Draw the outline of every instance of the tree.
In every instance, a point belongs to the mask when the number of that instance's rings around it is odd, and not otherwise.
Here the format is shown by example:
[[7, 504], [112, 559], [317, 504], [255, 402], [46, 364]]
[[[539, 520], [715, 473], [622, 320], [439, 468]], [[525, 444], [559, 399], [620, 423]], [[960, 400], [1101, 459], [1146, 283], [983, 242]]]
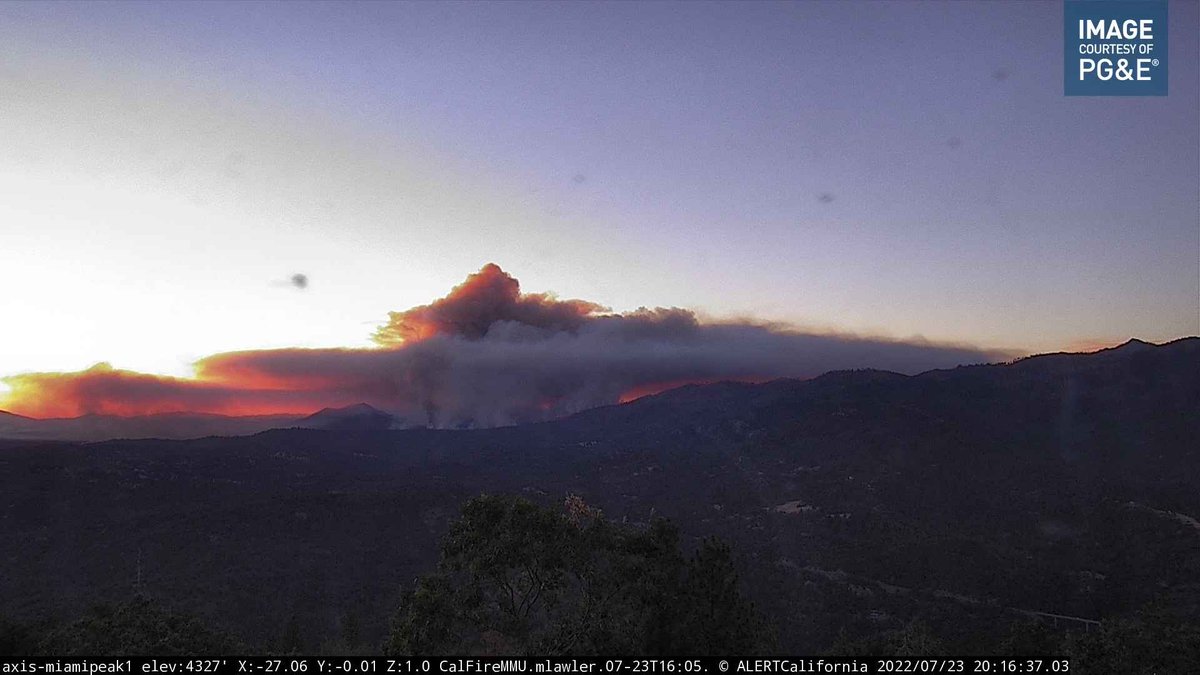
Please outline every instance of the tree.
[[13, 656], [26, 656], [37, 655], [39, 651], [38, 647], [42, 634], [50, 628], [44, 621], [41, 625], [16, 622], [0, 615], [0, 655]]
[[1067, 651], [1071, 658], [1073, 670], [1085, 674], [1117, 672], [1139, 674], [1195, 672], [1195, 665], [1200, 662], [1200, 627], [1152, 603], [1130, 617], [1104, 621], [1098, 630], [1070, 636], [1066, 641]]
[[678, 530], [661, 519], [642, 530], [614, 524], [576, 497], [568, 498], [565, 511], [546, 509], [518, 497], [482, 496], [467, 503], [443, 543], [438, 570], [422, 578], [403, 597], [387, 648], [397, 654], [446, 653], [480, 654], [747, 653], [765, 648], [771, 641], [760, 615], [740, 594], [729, 547], [713, 540], [705, 542], [689, 562], [680, 554]]
[[361, 644], [361, 628], [357, 613], [352, 610], [348, 610], [342, 615], [341, 626], [341, 637], [343, 644], [349, 647], [355, 647]]
[[733, 563], [732, 551], [729, 545], [711, 537], [705, 540], [688, 564], [687, 579], [679, 605], [682, 615], [678, 624], [680, 628], [674, 644], [686, 647], [681, 651], [692, 654], [744, 653], [753, 650], [762, 639], [773, 641], [773, 636], [765, 635], [766, 625], [751, 603], [742, 598], [739, 589], [739, 578]]
[[45, 635], [38, 646], [38, 652], [66, 656], [82, 655], [105, 656], [158, 655], [169, 656], [236, 654], [245, 652], [245, 647], [233, 637], [208, 627], [196, 617], [175, 613], [159, 606], [145, 597], [138, 598], [115, 605], [102, 605], [95, 607], [82, 618], [54, 629]]
[[854, 639], [849, 636], [843, 629], [830, 649], [830, 655], [863, 657], [896, 656], [929, 657], [944, 655], [946, 651], [944, 642], [931, 629], [925, 622], [913, 618], [901, 628]]
[[299, 619], [296, 613], [292, 613], [289, 618], [286, 624], [279, 640], [279, 651], [283, 654], [299, 654], [304, 652], [304, 643], [301, 631]]
[[1061, 637], [1057, 633], [1046, 626], [1044, 622], [1032, 620], [1024, 620], [1011, 623], [1008, 633], [999, 644], [998, 653], [1005, 656], [1056, 655], [1062, 654]]

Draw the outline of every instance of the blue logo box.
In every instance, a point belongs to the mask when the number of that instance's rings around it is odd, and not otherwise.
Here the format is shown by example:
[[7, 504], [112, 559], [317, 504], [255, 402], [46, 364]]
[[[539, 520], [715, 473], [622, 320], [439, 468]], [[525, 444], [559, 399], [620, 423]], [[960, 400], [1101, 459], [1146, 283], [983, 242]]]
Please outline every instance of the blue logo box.
[[1064, 94], [1068, 96], [1166, 96], [1168, 92], [1168, 55], [1167, 0], [1064, 0]]

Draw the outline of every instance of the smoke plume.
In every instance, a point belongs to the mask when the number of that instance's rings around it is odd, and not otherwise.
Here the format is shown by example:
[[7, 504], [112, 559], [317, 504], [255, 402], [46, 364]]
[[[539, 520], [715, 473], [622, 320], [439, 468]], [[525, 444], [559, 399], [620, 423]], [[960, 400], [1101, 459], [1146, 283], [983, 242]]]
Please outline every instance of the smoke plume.
[[104, 369], [70, 373], [41, 373], [5, 378], [12, 391], [6, 406], [18, 413], [67, 416], [93, 412], [129, 414], [175, 411], [227, 413], [308, 412], [321, 407], [366, 402], [416, 424], [444, 427], [495, 426], [557, 417], [685, 383], [731, 379], [760, 381], [782, 377], [811, 377], [830, 370], [867, 367], [909, 373], [1005, 357], [971, 348], [840, 335], [805, 333], [772, 324], [700, 321], [691, 310], [658, 307], [617, 314], [591, 301], [558, 299], [545, 293], [522, 293], [517, 280], [490, 263], [440, 300], [389, 315], [389, 321], [375, 333], [376, 349], [282, 349], [221, 353], [197, 362], [195, 379], [177, 379]]

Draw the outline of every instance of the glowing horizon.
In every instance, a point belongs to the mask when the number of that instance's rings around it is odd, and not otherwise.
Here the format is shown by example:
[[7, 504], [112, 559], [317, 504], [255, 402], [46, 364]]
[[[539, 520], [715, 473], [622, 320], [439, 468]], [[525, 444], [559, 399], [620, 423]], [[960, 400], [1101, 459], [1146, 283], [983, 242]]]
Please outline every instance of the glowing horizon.
[[501, 424], [549, 419], [595, 406], [623, 402], [680, 385], [724, 380], [763, 381], [780, 377], [812, 377], [832, 369], [874, 367], [914, 373], [933, 368], [992, 360], [1009, 355], [963, 346], [889, 340], [843, 334], [807, 333], [788, 327], [745, 320], [712, 322], [680, 308], [655, 308], [615, 314], [599, 303], [522, 290], [518, 281], [495, 264], [487, 264], [438, 300], [390, 313], [386, 324], [375, 331], [373, 347], [253, 350], [212, 354], [196, 362], [190, 377], [161, 376], [98, 364], [83, 371], [27, 373], [0, 378], [10, 389], [0, 406], [22, 415], [45, 418], [99, 414], [125, 416], [185, 412], [232, 415], [295, 414], [364, 402], [430, 424]]
[[[0, 116], [0, 347], [0, 378], [84, 372], [103, 362], [122, 372], [212, 385], [201, 370], [215, 355], [278, 350], [378, 350], [370, 336], [399, 309], [422, 306], [492, 260], [519, 276], [526, 288], [602, 304], [618, 316], [646, 307], [686, 307], [704, 324], [775, 325], [805, 335], [839, 335], [1021, 355], [1119, 344], [1132, 336], [1157, 343], [1200, 333], [1200, 194], [1197, 4], [1171, 4], [1171, 95], [1139, 100], [1063, 97], [1061, 83], [1061, 11], [1050, 5], [883, 3], [864, 13], [851, 2], [760, 5], [396, 3], [338, 4], [8, 2], [0, 11], [0, 81], [8, 95]], [[908, 32], [927, 39], [901, 44], [885, 36]], [[271, 406], [309, 405], [276, 397]], [[16, 396], [0, 379], [0, 399]]]

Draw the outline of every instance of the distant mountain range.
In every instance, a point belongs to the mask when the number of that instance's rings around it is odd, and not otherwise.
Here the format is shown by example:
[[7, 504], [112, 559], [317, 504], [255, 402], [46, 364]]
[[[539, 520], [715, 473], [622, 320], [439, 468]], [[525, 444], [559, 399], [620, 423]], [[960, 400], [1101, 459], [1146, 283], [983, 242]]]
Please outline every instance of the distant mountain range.
[[[73, 418], [36, 419], [0, 410], [0, 439], [85, 441], [90, 442], [124, 438], [129, 439], [154, 438], [172, 440], [196, 439], [212, 436], [237, 436], [253, 434], [272, 429], [293, 428], [358, 431], [415, 428], [423, 426], [379, 410], [364, 402], [340, 408], [326, 408], [309, 415], [230, 416], [200, 413], [178, 412], [139, 416], [122, 416], [91, 414]], [[1153, 343], [1132, 339], [1119, 346], [1094, 352], [1097, 356], [1129, 353], [1156, 348]], [[1074, 356], [1068, 353], [1042, 355], [1029, 358], [1043, 360]]]
[[37, 419], [0, 411], [0, 439], [87, 441], [98, 441], [125, 438], [193, 439], [214, 436], [241, 436], [279, 428], [359, 430], [376, 430], [407, 427], [402, 420], [363, 403], [340, 408], [326, 408], [316, 413], [304, 416], [289, 415], [236, 416], [181, 412], [129, 417], [91, 414], [73, 418]]
[[[1200, 339], [1188, 338], [1158, 346], [1136, 341], [1091, 354], [1049, 354], [1005, 364], [963, 367], [909, 376], [871, 370], [834, 372], [809, 380], [693, 385], [545, 423], [476, 430], [392, 429], [386, 414], [365, 406], [326, 410], [298, 420], [254, 418], [243, 423], [291, 427], [242, 436], [188, 440], [113, 440], [100, 443], [0, 440], [0, 541], [23, 542], [0, 557], [0, 616], [69, 616], [94, 602], [124, 598], [137, 591], [231, 629], [255, 644], [271, 644], [295, 622], [314, 649], [353, 614], [371, 639], [385, 632], [403, 587], [436, 564], [439, 542], [464, 501], [481, 493], [514, 493], [551, 505], [574, 493], [612, 519], [638, 525], [660, 515], [676, 521], [690, 544], [713, 534], [733, 543], [749, 591], [778, 628], [783, 652], [816, 653], [840, 638], [902, 627], [917, 617], [962, 650], [992, 651], [1006, 622], [1043, 612], [1092, 620], [1126, 616], [1148, 606], [1200, 624]], [[3, 416], [3, 424], [69, 423]]]

